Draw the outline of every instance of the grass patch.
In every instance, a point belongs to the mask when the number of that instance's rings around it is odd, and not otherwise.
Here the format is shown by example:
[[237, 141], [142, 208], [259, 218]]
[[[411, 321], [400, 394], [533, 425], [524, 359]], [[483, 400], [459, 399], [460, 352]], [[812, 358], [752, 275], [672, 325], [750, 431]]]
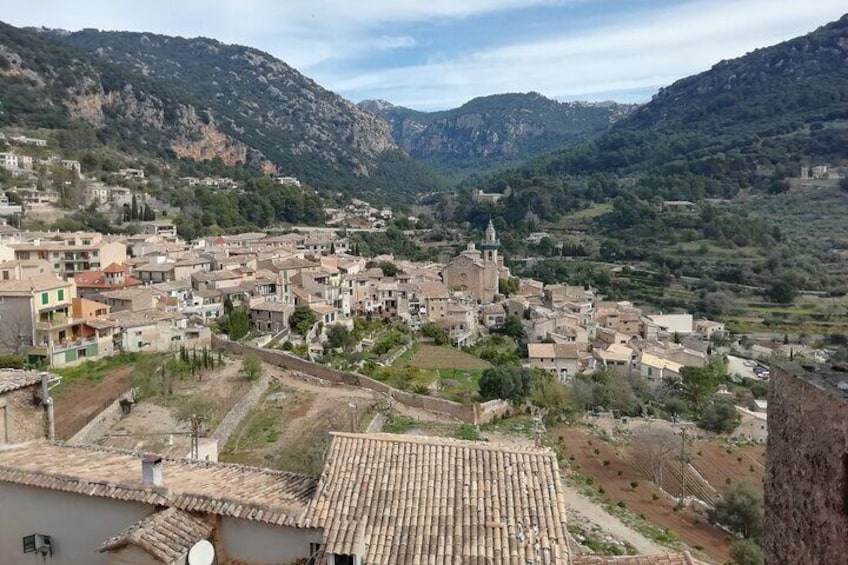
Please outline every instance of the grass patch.
[[267, 443], [274, 443], [279, 436], [279, 429], [275, 428], [281, 411], [275, 406], [266, 407], [252, 416], [244, 433], [240, 436], [235, 448], [237, 451], [253, 449], [261, 446]]
[[382, 431], [388, 433], [403, 434], [416, 427], [417, 423], [414, 419], [401, 415], [393, 413], [389, 413], [387, 419], [382, 428]]
[[601, 216], [612, 211], [612, 203], [606, 202], [604, 203], [599, 203], [584, 209], [565, 215], [560, 222], [560, 225], [565, 226], [569, 225], [572, 222], [584, 222]]
[[130, 353], [120, 353], [118, 355], [93, 361], [88, 361], [73, 367], [63, 368], [52, 370], [57, 374], [63, 377], [62, 383], [57, 389], [58, 393], [65, 387], [78, 382], [88, 381], [89, 382], [100, 382], [105, 378], [106, 374], [118, 368], [139, 363], [143, 359], [159, 359], [159, 355], [152, 354]]
[[482, 430], [488, 432], [496, 432], [511, 435], [515, 435], [529, 437], [533, 437], [534, 433], [534, 425], [533, 418], [528, 415], [517, 415], [506, 418], [494, 420], [481, 426]]
[[426, 344], [418, 344], [415, 353], [408, 361], [408, 366], [425, 369], [446, 369], [469, 370], [481, 370], [492, 366], [483, 360], [459, 350], [449, 347], [437, 346]]
[[460, 424], [454, 432], [454, 437], [458, 439], [472, 441], [481, 441], [482, 439], [477, 426], [470, 424]]

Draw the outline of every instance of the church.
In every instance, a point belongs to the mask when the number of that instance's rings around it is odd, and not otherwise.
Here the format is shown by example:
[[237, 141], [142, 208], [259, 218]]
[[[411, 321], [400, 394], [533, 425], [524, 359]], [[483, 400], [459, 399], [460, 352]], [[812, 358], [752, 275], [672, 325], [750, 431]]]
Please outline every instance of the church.
[[498, 286], [500, 278], [509, 276], [508, 270], [503, 266], [503, 258], [499, 257], [498, 250], [500, 246], [494, 226], [490, 219], [483, 242], [478, 250], [472, 242], [465, 251], [446, 264], [442, 273], [444, 283], [448, 288], [466, 291], [480, 302], [492, 302], [498, 293]]

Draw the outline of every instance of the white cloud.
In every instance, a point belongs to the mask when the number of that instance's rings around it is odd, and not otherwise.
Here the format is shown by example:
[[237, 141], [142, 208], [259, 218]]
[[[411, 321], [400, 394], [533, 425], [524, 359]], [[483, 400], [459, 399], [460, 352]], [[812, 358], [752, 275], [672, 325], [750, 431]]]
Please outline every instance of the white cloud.
[[599, 92], [639, 89], [662, 86], [684, 76], [706, 70], [721, 59], [737, 57], [758, 47], [766, 46], [799, 35], [840, 16], [844, 7], [843, 1], [821, 0], [815, 4], [766, 0], [739, 0], [731, 2], [705, 1], [691, 3], [655, 13], [653, 18], [587, 30], [563, 37], [541, 38], [537, 41], [484, 50], [456, 59], [430, 64], [384, 70], [366, 74], [322, 78], [336, 90], [354, 96], [365, 92], [396, 103], [424, 109], [452, 106], [474, 97], [491, 93], [536, 90], [553, 97], [571, 97]]
[[[607, 0], [605, 21], [617, 23], [509, 44], [511, 37], [521, 37], [522, 11], [543, 5], [559, 7], [563, 21], [573, 15], [568, 6], [584, 0], [185, 0], [78, 0], [74, 3], [51, 0], [28, 0], [25, 9], [11, 9], [11, 0], [1, 0], [10, 23], [76, 29], [87, 27], [141, 31], [187, 36], [203, 35], [227, 42], [248, 45], [269, 51], [325, 86], [352, 98], [377, 97], [421, 109], [442, 108], [462, 103], [472, 97], [499, 92], [536, 90], [552, 97], [570, 98], [602, 92], [651, 89], [706, 69], [718, 61], [801, 34], [840, 16], [845, 8], [845, 0], [694, 0], [643, 12], [637, 17], [609, 12], [617, 7], [632, 8], [631, 0]], [[413, 32], [417, 24], [461, 21], [475, 26], [477, 17], [513, 10], [516, 29], [491, 30], [490, 37], [501, 43], [495, 48], [465, 46], [472, 51], [458, 53], [450, 43], [425, 45]], [[400, 49], [428, 55], [429, 63], [375, 70], [368, 56]], [[369, 61], [367, 71], [358, 63]]]
[[[415, 38], [381, 33], [374, 39], [375, 31], [386, 25], [461, 18], [539, 5], [565, 3], [570, 0], [183, 0], [176, 2], [169, 0], [79, 0], [75, 2], [57, 2], [53, 0], [28, 0], [25, 9], [6, 9], [5, 16], [12, 25], [41, 25], [75, 30], [88, 27], [110, 30], [144, 31], [183, 36], [208, 36], [225, 42], [245, 44], [269, 51], [299, 69], [305, 69], [324, 61], [360, 54], [371, 49], [407, 48], [414, 45]], [[12, 4], [7, 0], [0, 0], [0, 4]]]

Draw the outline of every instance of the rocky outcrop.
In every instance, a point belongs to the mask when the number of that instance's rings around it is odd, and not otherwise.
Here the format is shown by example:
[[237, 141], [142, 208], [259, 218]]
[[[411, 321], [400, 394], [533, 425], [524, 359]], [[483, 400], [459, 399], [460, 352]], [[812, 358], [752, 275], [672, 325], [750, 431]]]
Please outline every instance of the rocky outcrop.
[[[205, 123], [197, 127], [181, 128], [170, 144], [176, 155], [199, 159], [217, 156], [228, 162], [251, 162], [251, 149], [263, 157], [253, 160], [263, 170], [272, 170], [278, 165], [293, 174], [306, 177], [323, 169], [322, 162], [356, 175], [367, 176], [375, 170], [382, 155], [398, 148], [385, 121], [330, 92], [271, 55], [251, 48], [224, 44], [205, 38], [185, 39], [149, 34], [86, 31], [56, 36], [62, 41], [84, 50], [127, 71], [141, 74], [153, 81], [167, 83], [170, 88], [190, 98], [198, 116], [213, 117], [217, 124]], [[185, 113], [182, 120], [197, 117]]]
[[450, 170], [458, 168], [479, 169], [519, 160], [581, 141], [605, 131], [613, 123], [630, 112], [635, 106], [610, 103], [596, 104], [576, 102], [564, 103], [549, 99], [537, 93], [495, 95], [475, 99], [458, 108], [440, 112], [425, 113], [393, 105], [383, 100], [368, 100], [360, 103], [361, 108], [381, 117], [389, 123], [394, 140], [413, 157]]
[[208, 118], [206, 122], [202, 121], [192, 107], [180, 109], [177, 130], [177, 136], [171, 143], [171, 148], [178, 157], [202, 161], [218, 158], [228, 165], [246, 164], [247, 160], [248, 149], [246, 145], [231, 138], [224, 133]]
[[317, 187], [352, 191], [366, 196], [370, 193], [399, 194], [396, 180], [402, 177], [409, 192], [434, 190], [439, 180], [401, 153], [385, 121], [326, 90], [281, 61], [259, 50], [219, 43], [208, 39], [182, 39], [149, 34], [84, 32], [20, 29], [0, 23], [0, 78], [0, 99], [3, 103], [0, 124], [39, 128], [68, 129], [84, 124], [96, 130], [87, 142], [113, 145], [123, 152], [201, 160], [219, 159], [229, 165], [243, 164], [272, 175], [281, 170]]

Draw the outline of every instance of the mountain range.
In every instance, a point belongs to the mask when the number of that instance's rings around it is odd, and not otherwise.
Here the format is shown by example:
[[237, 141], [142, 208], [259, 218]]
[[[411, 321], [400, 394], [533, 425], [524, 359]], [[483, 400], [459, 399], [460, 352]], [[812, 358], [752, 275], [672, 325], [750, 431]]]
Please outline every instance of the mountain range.
[[395, 105], [383, 100], [368, 100], [360, 102], [359, 106], [385, 119], [389, 123], [394, 141], [412, 157], [446, 174], [478, 172], [523, 160], [556, 148], [572, 145], [587, 140], [607, 130], [614, 123], [635, 109], [636, 105], [625, 105], [614, 103], [559, 102], [532, 92], [500, 94], [476, 98], [457, 108], [438, 112], [422, 112]]
[[219, 159], [228, 165], [245, 165], [266, 173], [296, 176], [317, 187], [378, 195], [433, 190], [440, 186], [438, 177], [406, 156], [393, 141], [387, 123], [324, 88], [265, 52], [202, 38], [186, 39], [139, 33], [18, 29], [4, 24], [0, 26], [0, 97], [5, 111], [0, 121], [4, 125], [57, 128], [82, 127], [94, 131], [98, 140], [128, 152], [141, 152], [167, 158], [203, 160]]
[[[90, 149], [108, 145], [126, 153], [245, 166], [257, 172], [296, 176], [314, 187], [397, 202], [413, 200], [416, 195], [440, 190], [447, 184], [437, 171], [455, 181], [470, 173], [489, 173], [488, 180], [472, 182], [487, 189], [542, 187], [568, 179], [611, 175], [633, 179], [644, 193], [678, 197], [731, 196], [744, 187], [774, 188], [776, 181], [803, 162], [843, 159], [848, 129], [848, 15], [809, 34], [775, 46], [764, 48], [663, 88], [649, 103], [641, 106], [554, 101], [534, 92], [479, 97], [455, 109], [438, 112], [420, 112], [381, 101], [363, 101], [358, 106], [327, 90], [278, 59], [262, 51], [203, 38], [188, 39], [143, 33], [20, 29], [0, 23], [0, 125], [70, 131], [74, 149]], [[513, 167], [493, 174], [492, 169]]]
[[732, 197], [740, 190], [750, 188], [772, 191], [784, 190], [783, 178], [797, 175], [801, 165], [844, 162], [848, 145], [848, 15], [803, 36], [755, 51], [734, 60], [721, 61], [707, 71], [680, 80], [660, 90], [650, 102], [635, 109], [602, 134], [582, 144], [548, 153], [488, 179], [490, 188], [537, 186], [600, 175], [624, 178], [646, 198], [698, 199], [707, 196]]

